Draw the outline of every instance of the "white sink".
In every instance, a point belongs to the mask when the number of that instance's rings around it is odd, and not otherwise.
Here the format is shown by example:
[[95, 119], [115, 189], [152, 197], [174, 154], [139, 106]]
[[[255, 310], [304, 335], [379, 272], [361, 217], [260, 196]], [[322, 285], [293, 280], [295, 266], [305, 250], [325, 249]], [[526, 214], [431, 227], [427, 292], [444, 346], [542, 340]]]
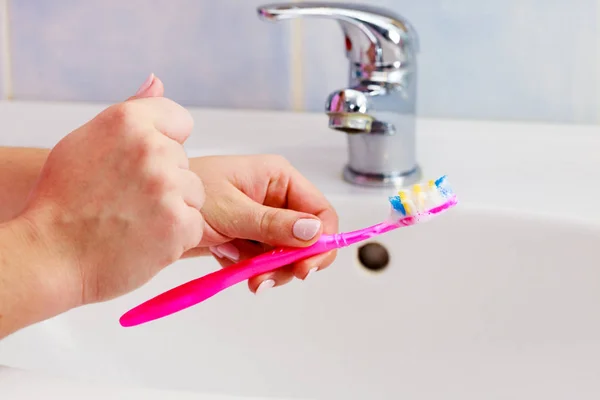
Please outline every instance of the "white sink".
[[[600, 395], [600, 223], [598, 173], [600, 169], [600, 129], [594, 127], [423, 120], [419, 122], [419, 159], [427, 178], [447, 174], [461, 202], [456, 208], [425, 224], [399, 230], [372, 240], [384, 246], [391, 258], [387, 267], [377, 272], [367, 270], [357, 258], [358, 245], [340, 251], [335, 264], [305, 282], [297, 281], [254, 297], [243, 283], [176, 315], [133, 328], [121, 328], [117, 318], [133, 306], [169, 288], [218, 268], [216, 261], [208, 258], [179, 261], [136, 292], [110, 302], [84, 307], [26, 329], [0, 342], [0, 364], [100, 384], [240, 396], [297, 399], [572, 399], [599, 399]], [[354, 187], [340, 180], [346, 151], [344, 135], [327, 130], [325, 115], [193, 110], [197, 130], [188, 143], [189, 155], [272, 152], [283, 154], [326, 193], [339, 212], [341, 229], [350, 230], [373, 224], [388, 215], [387, 191]], [[25, 122], [22, 144], [48, 145], [98, 111], [98, 107], [74, 106], [14, 105], [0, 106], [1, 128], [11, 127], [1, 116], [39, 113], [37, 122]], [[40, 138], [35, 125], [56, 126], [51, 134]], [[21, 144], [13, 137], [3, 139], [5, 144]]]

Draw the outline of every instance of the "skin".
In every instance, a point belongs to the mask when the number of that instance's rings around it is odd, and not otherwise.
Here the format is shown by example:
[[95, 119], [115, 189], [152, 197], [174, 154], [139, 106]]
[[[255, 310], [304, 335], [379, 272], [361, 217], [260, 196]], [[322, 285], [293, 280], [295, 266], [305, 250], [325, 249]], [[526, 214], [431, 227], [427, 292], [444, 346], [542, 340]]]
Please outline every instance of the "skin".
[[[225, 156], [203, 157], [190, 160], [191, 167], [203, 180], [207, 195], [207, 199], [202, 211], [207, 223], [205, 234], [201, 242], [202, 246], [213, 246], [229, 242], [236, 247], [240, 254], [240, 259], [250, 258], [277, 246], [305, 247], [314, 243], [322, 233], [332, 234], [338, 232], [338, 217], [334, 209], [320, 192], [282, 157], [272, 155], [260, 156]], [[250, 290], [255, 292], [261, 282], [271, 278], [278, 285], [283, 285], [294, 278], [305, 279], [309, 271], [315, 268], [322, 270], [334, 261], [337, 252], [333, 251], [304, 260], [269, 273], [253, 277], [248, 283]], [[311, 240], [300, 240], [293, 236], [293, 227], [296, 221], [304, 219], [319, 219], [322, 226]], [[224, 268], [238, 260], [217, 256], [218, 260]]]
[[[0, 193], [0, 338], [32, 324], [86, 304], [109, 300], [135, 289], [144, 284], [163, 268], [181, 258], [212, 254], [224, 268], [237, 260], [252, 257], [274, 246], [307, 246], [315, 242], [322, 233], [337, 233], [338, 217], [324, 196], [283, 158], [274, 155], [187, 158], [182, 146], [192, 130], [193, 122], [188, 112], [177, 104], [163, 97], [163, 83], [152, 75], [134, 96], [105, 110], [86, 124], [66, 136], [52, 149], [0, 148], [0, 187], [11, 188]], [[272, 279], [278, 287], [297, 277], [304, 280], [311, 269], [328, 267], [336, 257], [334, 251], [283, 268], [274, 272], [253, 278], [247, 284], [254, 293], [262, 281]], [[315, 220], [320, 226], [312, 238], [298, 239], [294, 234], [296, 221]], [[220, 249], [233, 249], [236, 257], [225, 257]]]
[[81, 305], [112, 299], [139, 287], [163, 268], [177, 260], [188, 250], [195, 248], [201, 240], [205, 224], [200, 210], [204, 203], [204, 190], [200, 178], [189, 169], [189, 163], [182, 145], [191, 132], [193, 120], [186, 110], [170, 100], [160, 97], [131, 100], [109, 107], [89, 122], [63, 138], [50, 152], [19, 215], [1, 225], [0, 294], [0, 335], [5, 336], [22, 327]]

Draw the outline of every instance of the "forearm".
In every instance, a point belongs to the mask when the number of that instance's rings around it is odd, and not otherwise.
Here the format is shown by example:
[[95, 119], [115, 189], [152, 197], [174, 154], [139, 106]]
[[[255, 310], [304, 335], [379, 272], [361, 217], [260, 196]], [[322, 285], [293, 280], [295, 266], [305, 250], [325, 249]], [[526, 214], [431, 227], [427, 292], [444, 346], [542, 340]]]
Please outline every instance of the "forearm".
[[18, 330], [40, 321], [47, 319], [66, 311], [76, 305], [74, 301], [77, 295], [77, 287], [73, 285], [76, 280], [69, 273], [66, 265], [62, 264], [55, 247], [49, 242], [40, 236], [39, 232], [34, 229], [29, 221], [18, 218], [9, 222], [0, 224], [0, 340]]
[[19, 214], [23, 208], [28, 195], [33, 187], [36, 181], [49, 153], [48, 149], [8, 147], [0, 147], [0, 223], [6, 221], [10, 220]]

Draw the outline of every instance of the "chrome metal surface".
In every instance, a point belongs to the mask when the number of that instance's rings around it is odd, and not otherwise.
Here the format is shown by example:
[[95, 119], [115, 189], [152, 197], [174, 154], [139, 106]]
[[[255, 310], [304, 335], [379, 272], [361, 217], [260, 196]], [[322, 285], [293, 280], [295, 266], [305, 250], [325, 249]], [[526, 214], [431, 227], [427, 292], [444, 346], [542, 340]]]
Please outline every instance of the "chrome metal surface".
[[338, 20], [344, 34], [346, 54], [349, 61], [349, 87], [331, 93], [326, 101], [325, 111], [329, 117], [329, 128], [348, 133], [348, 164], [343, 175], [347, 181], [357, 185], [383, 187], [408, 185], [420, 180], [420, 170], [416, 162], [415, 130], [417, 72], [416, 54], [418, 50], [418, 40], [416, 32], [404, 18], [388, 10], [366, 5], [320, 2], [266, 4], [258, 8], [258, 14], [262, 19], [273, 21], [302, 17], [318, 17]]
[[418, 182], [421, 172], [420, 168], [418, 166], [413, 170], [402, 173], [376, 174], [363, 173], [352, 170], [351, 166], [345, 165], [343, 172], [343, 176], [345, 180], [356, 185], [378, 188], [385, 187], [396, 187], [398, 188], [408, 186]]

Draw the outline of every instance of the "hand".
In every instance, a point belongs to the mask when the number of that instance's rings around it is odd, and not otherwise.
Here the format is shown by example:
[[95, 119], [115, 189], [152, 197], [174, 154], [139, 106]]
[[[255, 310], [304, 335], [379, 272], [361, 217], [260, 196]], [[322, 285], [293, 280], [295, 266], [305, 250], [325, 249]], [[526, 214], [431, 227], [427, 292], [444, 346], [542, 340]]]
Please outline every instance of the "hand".
[[[323, 195], [282, 157], [269, 155], [229, 157], [203, 157], [190, 160], [191, 169], [202, 178], [207, 192], [207, 202], [201, 210], [208, 223], [200, 246], [185, 253], [183, 257], [188, 257], [207, 254], [207, 250], [212, 252], [222, 266], [226, 267], [242, 259], [251, 258], [276, 246], [308, 246], [314, 243], [322, 233], [338, 233], [338, 218], [336, 212]], [[251, 279], [248, 283], [251, 291], [256, 292], [258, 287], [280, 286], [290, 281], [294, 276], [304, 280], [311, 273], [328, 267], [336, 258], [336, 251], [332, 251]], [[163, 91], [162, 84], [157, 87], [151, 86], [144, 94], [148, 96], [161, 96]]]
[[[269, 155], [254, 156], [220, 156], [195, 158], [190, 160], [190, 167], [204, 182], [206, 193], [206, 202], [202, 210], [207, 225], [199, 248], [191, 251], [186, 255], [193, 255], [203, 252], [202, 246], [209, 246], [223, 268], [242, 259], [251, 258], [276, 246], [304, 247], [313, 244], [323, 233], [332, 234], [338, 232], [338, 218], [334, 209], [320, 192], [282, 157]], [[256, 292], [261, 282], [266, 287], [283, 285], [296, 277], [304, 280], [309, 273], [326, 268], [335, 260], [336, 252], [332, 251], [250, 279], [248, 284], [251, 291]]]
[[[193, 122], [191, 116], [184, 108], [165, 98], [152, 96], [162, 95], [162, 83], [155, 78], [137, 96], [107, 108], [93, 119], [61, 140], [50, 152], [23, 214], [65, 266], [65, 274], [70, 282], [78, 282], [77, 305], [110, 299], [139, 287], [164, 267], [179, 259], [184, 252], [197, 246], [202, 238], [204, 223], [200, 210], [204, 202], [204, 190], [200, 178], [189, 170], [189, 161], [182, 146], [192, 130]], [[71, 287], [64, 287], [63, 293], [72, 292]]]

